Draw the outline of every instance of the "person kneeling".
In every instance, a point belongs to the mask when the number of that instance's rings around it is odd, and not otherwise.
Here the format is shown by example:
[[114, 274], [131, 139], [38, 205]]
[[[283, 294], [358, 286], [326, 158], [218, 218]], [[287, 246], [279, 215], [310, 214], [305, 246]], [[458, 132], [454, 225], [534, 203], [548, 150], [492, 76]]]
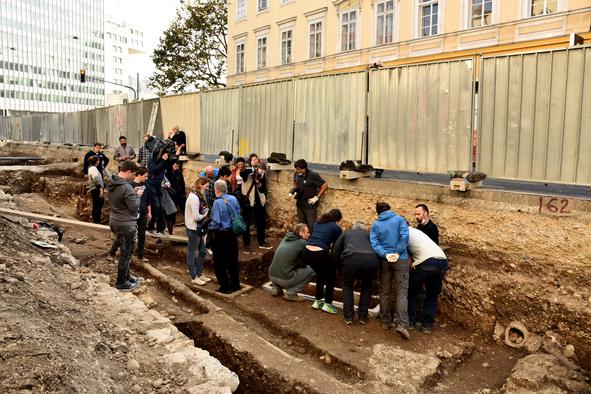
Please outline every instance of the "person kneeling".
[[288, 232], [279, 245], [276, 251], [270, 267], [268, 271], [269, 278], [272, 282], [273, 292], [273, 296], [279, 296], [283, 294], [283, 289], [287, 289], [283, 298], [289, 301], [304, 301], [304, 299], [298, 296], [298, 293], [303, 291], [316, 273], [309, 265], [302, 268], [297, 267], [306, 244], [306, 241], [309, 237], [310, 233], [307, 224], [300, 223], [294, 226], [293, 232]]

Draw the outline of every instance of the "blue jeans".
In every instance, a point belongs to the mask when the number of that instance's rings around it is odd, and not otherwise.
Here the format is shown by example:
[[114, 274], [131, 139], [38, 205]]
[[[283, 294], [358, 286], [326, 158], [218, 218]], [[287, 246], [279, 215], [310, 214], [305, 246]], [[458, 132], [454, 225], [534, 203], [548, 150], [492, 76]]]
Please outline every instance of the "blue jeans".
[[437, 308], [437, 300], [442, 288], [442, 283], [448, 268], [448, 263], [446, 259], [441, 259], [429, 258], [412, 269], [410, 273], [408, 301], [408, 310], [410, 322], [414, 322], [416, 318], [416, 310], [417, 298], [422, 287], [425, 286], [425, 298], [423, 306], [423, 326], [427, 328], [432, 328]]
[[199, 234], [199, 231], [193, 230], [186, 228], [187, 235], [188, 239], [187, 254], [187, 262], [191, 277], [193, 279], [202, 275], [203, 274], [204, 264], [206, 249], [205, 244]]

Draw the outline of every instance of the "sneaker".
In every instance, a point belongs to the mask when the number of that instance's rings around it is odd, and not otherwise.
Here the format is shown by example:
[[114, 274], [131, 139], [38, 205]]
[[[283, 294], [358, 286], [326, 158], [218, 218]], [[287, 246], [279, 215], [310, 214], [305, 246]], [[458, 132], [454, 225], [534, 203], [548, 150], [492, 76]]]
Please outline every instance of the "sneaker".
[[207, 282], [203, 280], [199, 277], [196, 277], [191, 280], [192, 285], [193, 284], [195, 284], [201, 286], [205, 285]]
[[424, 327], [423, 326], [421, 322], [418, 322], [414, 323], [414, 328], [418, 330], [420, 330]]
[[134, 283], [135, 283], [139, 284], [145, 280], [143, 277], [136, 277], [132, 275], [129, 275], [128, 281], [133, 284]]
[[283, 296], [284, 299], [288, 301], [299, 302], [301, 302], [305, 300], [296, 294], [293, 294], [285, 293]]
[[389, 330], [391, 328], [392, 324], [388, 322], [382, 322], [382, 328], [385, 330]]
[[266, 243], [262, 243], [264, 244], [259, 245], [259, 249], [269, 250], [273, 248], [272, 246]]
[[245, 246], [243, 249], [243, 253], [248, 255], [249, 254], [251, 253], [251, 249], [250, 246]]
[[283, 296], [283, 289], [281, 289], [273, 287], [271, 291], [272, 296], [276, 296], [275, 297], [279, 296]]
[[367, 324], [367, 320], [365, 319], [360, 319], [359, 322], [360, 325], [365, 325]]
[[156, 231], [154, 230], [147, 230], [146, 233], [154, 237], [158, 236]]
[[418, 330], [427, 335], [431, 335], [432, 333], [432, 327], [429, 327], [423, 326]]
[[408, 340], [410, 339], [410, 335], [407, 329], [404, 327], [400, 325], [399, 324], [396, 328], [396, 330], [400, 335], [403, 339]]
[[353, 321], [351, 320], [349, 320], [345, 319], [344, 322], [346, 325], [353, 325]]
[[212, 281], [210, 280], [212, 279], [202, 274], [203, 275], [199, 276], [199, 280], [200, 278], [203, 281], [208, 282]]
[[325, 304], [322, 307], [322, 311], [326, 313], [334, 314], [338, 313], [337, 309], [332, 305], [327, 303], [323, 303]]
[[312, 308], [316, 310], [321, 310], [324, 304], [321, 300], [315, 300], [313, 304], [312, 303]]
[[210, 248], [206, 248], [206, 253], [209, 255], [213, 255], [213, 253], [211, 249]]
[[129, 281], [127, 281], [122, 284], [116, 285], [116, 289], [120, 291], [124, 291], [126, 292], [131, 291], [137, 288], [140, 285], [137, 283], [133, 283]]

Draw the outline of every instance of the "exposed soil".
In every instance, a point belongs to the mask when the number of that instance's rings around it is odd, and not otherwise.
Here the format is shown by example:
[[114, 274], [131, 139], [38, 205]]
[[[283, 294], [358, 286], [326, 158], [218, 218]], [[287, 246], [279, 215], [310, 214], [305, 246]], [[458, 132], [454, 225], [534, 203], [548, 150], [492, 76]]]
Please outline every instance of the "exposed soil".
[[[240, 254], [241, 281], [255, 288], [237, 297], [220, 297], [190, 285], [184, 246], [148, 238], [146, 255], [155, 269], [185, 284], [236, 323], [222, 332], [215, 330], [215, 315], [187, 301], [173, 288], [150, 281], [136, 295], [145, 305], [174, 322], [178, 329], [240, 376], [239, 392], [319, 392], [314, 370], [363, 392], [378, 392], [374, 367], [376, 346], [385, 345], [414, 353], [428, 355], [441, 362], [436, 373], [425, 377], [415, 389], [428, 392], [476, 393], [501, 392], [518, 360], [529, 353], [492, 341], [493, 327], [518, 319], [534, 333], [557, 332], [563, 344], [573, 344], [576, 354], [568, 359], [587, 368], [591, 366], [591, 230], [591, 226], [570, 217], [554, 218], [493, 206], [488, 209], [460, 203], [456, 206], [434, 202], [429, 203], [442, 235], [442, 242], [450, 261], [436, 328], [431, 337], [412, 330], [410, 341], [404, 341], [392, 330], [385, 331], [374, 318], [365, 326], [345, 326], [341, 314], [329, 315], [310, 309], [310, 303], [290, 303], [261, 290], [273, 253], [253, 247], [252, 255]], [[16, 267], [20, 252], [30, 266], [17, 270], [27, 278], [2, 289], [3, 327], [0, 336], [4, 372], [0, 372], [6, 391], [84, 391], [84, 376], [96, 382], [98, 391], [128, 391], [164, 382], [169, 392], [179, 388], [170, 370], [143, 363], [139, 372], [121, 374], [129, 357], [110, 350], [103, 354], [88, 347], [90, 343], [138, 340], [107, 319], [85, 294], [76, 296], [76, 289], [66, 292], [58, 285], [71, 282], [69, 269], [44, 265], [30, 256], [41, 255], [18, 236], [17, 225], [0, 218], [4, 246], [0, 250]], [[0, 169], [0, 189], [15, 196], [3, 199], [1, 206], [46, 214], [87, 220], [90, 206], [79, 165], [55, 163], [37, 169]], [[108, 232], [65, 226], [64, 244], [89, 275], [106, 274], [113, 282], [116, 262], [110, 261], [107, 252], [112, 241]], [[288, 375], [277, 365], [262, 362], [257, 350], [245, 351], [229, 338], [245, 329], [298, 363]], [[372, 220], [372, 204], [381, 196], [335, 191], [322, 204], [340, 207], [345, 217]], [[271, 207], [283, 207], [271, 214], [270, 244], [277, 245], [285, 227], [293, 220], [292, 201], [283, 201], [284, 182], [271, 185]], [[415, 201], [387, 197], [394, 210], [405, 213]], [[137, 348], [138, 358], [149, 359], [149, 349]], [[212, 263], [208, 257], [205, 270], [213, 277]], [[19, 326], [22, 316], [29, 315], [25, 327]], [[205, 289], [215, 290], [217, 284], [210, 282]], [[182, 226], [175, 233], [185, 235]], [[92, 370], [97, 363], [105, 368]]]

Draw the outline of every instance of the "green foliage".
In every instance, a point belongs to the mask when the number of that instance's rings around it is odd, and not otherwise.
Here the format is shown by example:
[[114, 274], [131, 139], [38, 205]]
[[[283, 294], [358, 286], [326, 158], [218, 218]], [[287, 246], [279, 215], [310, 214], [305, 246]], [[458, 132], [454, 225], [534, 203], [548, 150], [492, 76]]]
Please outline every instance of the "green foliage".
[[160, 94], [179, 93], [196, 90], [206, 87], [224, 87], [226, 69], [227, 49], [226, 37], [227, 33], [227, 0], [194, 0], [185, 2], [177, 11], [177, 18], [163, 34], [157, 47], [154, 51], [152, 58], [157, 70], [150, 78], [149, 85], [157, 89]]

